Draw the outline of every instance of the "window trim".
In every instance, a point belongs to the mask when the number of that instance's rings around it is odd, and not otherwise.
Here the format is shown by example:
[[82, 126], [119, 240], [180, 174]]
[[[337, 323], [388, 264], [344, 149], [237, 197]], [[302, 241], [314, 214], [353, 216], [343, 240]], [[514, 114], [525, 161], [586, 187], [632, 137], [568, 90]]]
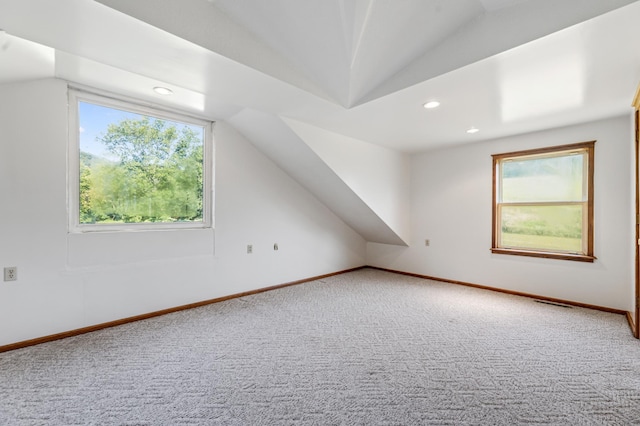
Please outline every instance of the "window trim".
[[[491, 253], [504, 254], [576, 261], [593, 263], [596, 258], [594, 254], [594, 198], [595, 140], [585, 142], [528, 150], [519, 151], [492, 155], [493, 161], [492, 210], [492, 232]], [[499, 235], [498, 195], [499, 169], [499, 163], [505, 159], [510, 158], [542, 155], [546, 154], [559, 153], [574, 150], [586, 150], [587, 154], [588, 167], [586, 179], [587, 189], [587, 203], [586, 216], [587, 240], [585, 245], [583, 241], [586, 252], [579, 254], [539, 250], [530, 250], [518, 248], [508, 248], [498, 247]]]
[[[214, 162], [213, 129], [215, 122], [187, 115], [176, 111], [172, 111], [155, 105], [113, 95], [98, 91], [92, 91], [69, 86], [68, 91], [68, 162], [67, 189], [68, 233], [139, 231], [164, 230], [213, 229], [213, 204], [214, 196], [213, 168]], [[80, 171], [79, 102], [85, 102], [153, 117], [196, 125], [204, 127], [203, 154], [203, 217], [201, 222], [169, 222], [135, 223], [80, 224]]]

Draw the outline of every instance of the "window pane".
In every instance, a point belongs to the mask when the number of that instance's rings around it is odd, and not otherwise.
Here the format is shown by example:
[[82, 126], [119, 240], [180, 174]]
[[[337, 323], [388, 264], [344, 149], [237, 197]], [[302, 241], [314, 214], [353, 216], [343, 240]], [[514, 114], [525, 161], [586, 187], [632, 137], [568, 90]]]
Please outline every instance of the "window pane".
[[516, 248], [533, 249], [579, 253], [583, 252], [582, 238], [583, 232], [583, 213], [584, 205], [556, 206], [501, 206], [501, 247], [508, 248]]
[[84, 102], [78, 102], [80, 163], [79, 220], [82, 224], [94, 223], [203, 222], [203, 173], [204, 127], [139, 114]]
[[502, 202], [517, 202], [521, 201], [536, 202], [567, 201], [584, 201], [583, 174], [584, 154], [573, 154], [558, 157], [522, 159], [514, 161], [506, 161], [502, 163]]

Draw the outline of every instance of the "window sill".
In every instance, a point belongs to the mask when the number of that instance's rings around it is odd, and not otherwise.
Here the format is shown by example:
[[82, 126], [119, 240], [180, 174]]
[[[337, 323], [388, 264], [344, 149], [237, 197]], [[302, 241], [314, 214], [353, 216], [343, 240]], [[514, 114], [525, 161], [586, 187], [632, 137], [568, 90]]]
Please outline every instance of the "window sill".
[[504, 254], [522, 256], [545, 258], [575, 261], [593, 263], [597, 258], [594, 256], [578, 254], [562, 253], [558, 253], [539, 251], [515, 249], [497, 248], [491, 248], [491, 252], [497, 254]]
[[157, 223], [113, 223], [91, 224], [83, 224], [81, 225], [73, 224], [69, 226], [69, 234], [109, 233], [130, 233], [166, 231], [204, 230], [213, 228], [210, 224], [199, 222], [159, 222]]

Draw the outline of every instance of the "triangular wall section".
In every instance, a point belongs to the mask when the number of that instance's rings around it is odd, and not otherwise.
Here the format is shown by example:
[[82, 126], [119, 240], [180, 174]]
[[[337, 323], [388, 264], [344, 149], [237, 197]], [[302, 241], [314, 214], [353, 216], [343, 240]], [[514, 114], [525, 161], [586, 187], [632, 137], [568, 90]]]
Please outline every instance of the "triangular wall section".
[[[408, 226], [399, 226], [403, 221], [391, 216], [385, 211], [381, 214], [369, 205], [360, 195], [364, 188], [358, 188], [356, 184], [365, 180], [345, 176], [343, 167], [331, 166], [321, 157], [331, 158], [324, 151], [321, 156], [312, 148], [313, 144], [319, 152], [318, 145], [322, 132], [315, 132], [316, 136], [311, 136], [311, 129], [285, 121], [276, 115], [250, 109], [245, 109], [227, 121], [257, 147], [260, 151], [312, 193], [347, 224], [369, 242], [407, 246]], [[292, 127], [314, 141], [308, 145]], [[362, 173], [355, 167], [351, 170], [355, 174]], [[405, 203], [404, 211], [408, 211], [408, 203]], [[372, 198], [365, 189], [366, 197]], [[328, 141], [332, 146], [335, 141]]]
[[410, 162], [407, 155], [399, 152], [294, 120], [282, 119], [318, 157], [370, 208], [404, 241], [408, 243], [409, 231], [410, 175]]

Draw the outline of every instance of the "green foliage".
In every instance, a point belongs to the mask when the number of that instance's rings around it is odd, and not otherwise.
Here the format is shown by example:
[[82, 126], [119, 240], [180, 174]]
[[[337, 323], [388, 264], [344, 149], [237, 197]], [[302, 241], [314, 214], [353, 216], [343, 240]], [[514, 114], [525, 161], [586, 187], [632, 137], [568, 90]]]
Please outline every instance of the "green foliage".
[[578, 205], [571, 205], [567, 206], [541, 206], [535, 207], [531, 206], [523, 207], [515, 206], [503, 207], [502, 228], [503, 233], [558, 237], [571, 238], [582, 238], [582, 206]]
[[556, 229], [549, 227], [547, 223], [538, 221], [532, 221], [528, 222], [524, 222], [521, 226], [513, 226], [503, 225], [502, 228], [503, 233], [517, 234], [560, 237], [569, 238], [581, 238], [581, 228], [577, 227], [570, 228], [566, 227], [556, 228]]
[[501, 164], [500, 201], [506, 204], [501, 207], [501, 242], [502, 246], [573, 252], [582, 252], [584, 210], [586, 206], [586, 191], [584, 175], [587, 165], [587, 152], [586, 150], [533, 157], [521, 157]]
[[571, 252], [581, 252], [583, 232], [582, 226], [583, 206], [579, 205], [572, 205], [564, 206], [506, 206], [502, 207], [501, 233], [503, 246], [548, 250], [555, 250]]
[[513, 247], [538, 250], [543, 249], [543, 250], [558, 251], [574, 253], [578, 253], [582, 252], [582, 239], [578, 238], [573, 238], [559, 237], [540, 235], [514, 234], [504, 233], [502, 235], [502, 245], [506, 247]]
[[155, 118], [144, 117], [140, 119], [126, 119], [118, 123], [109, 125], [106, 134], [98, 138], [108, 152], [120, 160], [110, 161], [84, 152], [80, 152], [80, 223], [123, 223], [201, 221], [203, 217], [203, 140], [192, 128], [184, 127], [179, 130], [174, 124]]

